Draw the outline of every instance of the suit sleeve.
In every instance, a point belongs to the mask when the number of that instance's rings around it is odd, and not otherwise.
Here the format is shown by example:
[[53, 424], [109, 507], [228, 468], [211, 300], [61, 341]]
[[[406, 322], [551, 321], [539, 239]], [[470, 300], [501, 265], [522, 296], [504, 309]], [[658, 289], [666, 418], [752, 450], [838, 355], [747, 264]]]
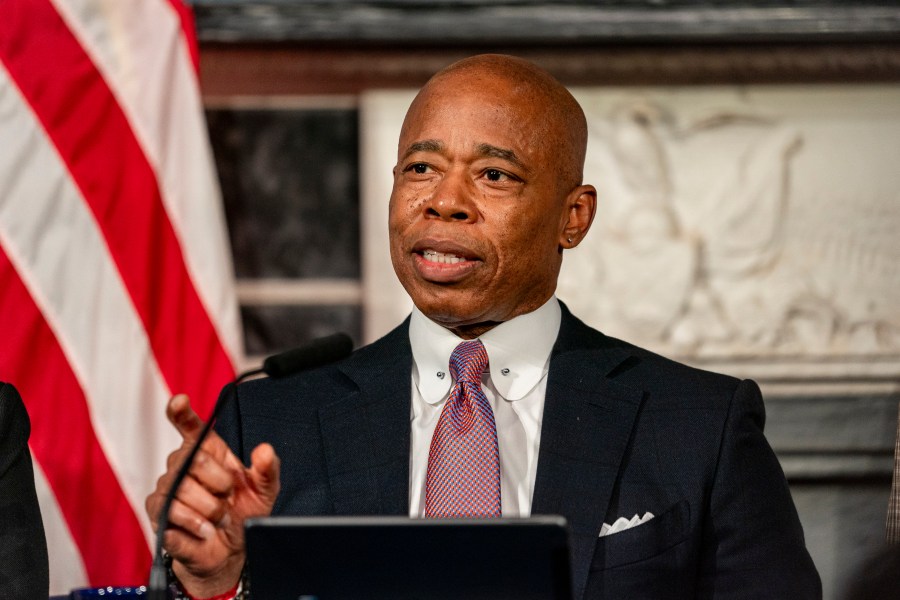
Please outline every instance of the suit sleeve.
[[705, 528], [698, 597], [719, 599], [760, 598], [800, 600], [822, 598], [821, 582], [805, 545], [802, 528], [780, 464], [764, 436], [765, 410], [758, 386], [753, 381], [743, 381], [738, 386], [732, 398], [723, 433]]
[[35, 490], [32, 463], [27, 443], [30, 432], [30, 425], [27, 413], [21, 399], [13, 386], [0, 382], [0, 589], [6, 598], [47, 598], [49, 585], [48, 556], [44, 530]]

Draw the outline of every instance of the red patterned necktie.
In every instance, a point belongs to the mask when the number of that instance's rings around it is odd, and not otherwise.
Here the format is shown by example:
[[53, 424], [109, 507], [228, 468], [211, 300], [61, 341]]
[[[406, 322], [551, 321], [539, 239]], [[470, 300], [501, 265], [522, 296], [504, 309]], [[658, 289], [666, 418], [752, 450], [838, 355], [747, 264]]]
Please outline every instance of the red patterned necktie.
[[460, 343], [450, 356], [450, 370], [454, 380], [449, 397], [442, 411], [431, 441], [426, 479], [425, 517], [501, 517], [499, 453], [495, 421], [491, 407], [481, 387], [481, 376], [488, 362], [486, 350], [479, 339]]

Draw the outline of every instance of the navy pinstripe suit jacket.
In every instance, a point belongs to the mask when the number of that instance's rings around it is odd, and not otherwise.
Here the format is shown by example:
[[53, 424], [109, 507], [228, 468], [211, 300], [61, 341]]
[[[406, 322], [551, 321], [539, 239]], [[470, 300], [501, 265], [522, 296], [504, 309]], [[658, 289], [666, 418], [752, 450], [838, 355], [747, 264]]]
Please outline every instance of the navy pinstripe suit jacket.
[[[593, 330], [564, 308], [561, 329], [551, 357], [532, 513], [565, 515], [571, 527], [573, 588], [576, 598], [761, 598], [821, 598], [821, 582], [804, 544], [803, 534], [782, 470], [763, 434], [764, 408], [757, 384], [687, 367]], [[411, 358], [407, 323], [341, 362], [281, 380], [256, 380], [241, 385], [238, 402], [225, 411], [216, 428], [244, 461], [259, 442], [271, 442], [282, 460], [282, 490], [274, 510], [276, 514], [408, 515]], [[656, 517], [633, 529], [598, 538], [602, 523], [651, 511]]]

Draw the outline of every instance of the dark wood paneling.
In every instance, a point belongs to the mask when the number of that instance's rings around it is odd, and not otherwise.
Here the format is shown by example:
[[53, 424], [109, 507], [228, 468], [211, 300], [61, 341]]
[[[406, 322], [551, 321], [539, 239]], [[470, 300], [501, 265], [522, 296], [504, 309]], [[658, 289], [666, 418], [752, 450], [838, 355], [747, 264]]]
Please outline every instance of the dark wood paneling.
[[458, 59], [481, 52], [497, 52], [514, 54], [530, 59], [553, 73], [567, 85], [684, 85], [699, 84], [900, 82], [900, 44], [812, 44], [692, 46], [576, 46], [551, 48], [493, 45], [481, 45], [462, 48], [360, 48], [351, 46], [340, 48], [310, 45], [205, 43], [201, 47], [201, 86], [206, 96], [263, 95], [355, 94], [370, 88], [419, 87], [436, 71]]

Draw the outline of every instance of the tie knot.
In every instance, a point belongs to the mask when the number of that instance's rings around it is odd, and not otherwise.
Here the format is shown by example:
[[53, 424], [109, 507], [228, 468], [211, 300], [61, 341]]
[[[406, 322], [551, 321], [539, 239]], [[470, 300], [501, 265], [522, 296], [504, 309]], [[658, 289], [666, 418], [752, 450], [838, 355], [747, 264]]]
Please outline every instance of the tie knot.
[[475, 383], [480, 384], [481, 375], [488, 363], [488, 356], [486, 350], [480, 340], [473, 340], [460, 343], [453, 351], [450, 358], [450, 372], [457, 381]]

